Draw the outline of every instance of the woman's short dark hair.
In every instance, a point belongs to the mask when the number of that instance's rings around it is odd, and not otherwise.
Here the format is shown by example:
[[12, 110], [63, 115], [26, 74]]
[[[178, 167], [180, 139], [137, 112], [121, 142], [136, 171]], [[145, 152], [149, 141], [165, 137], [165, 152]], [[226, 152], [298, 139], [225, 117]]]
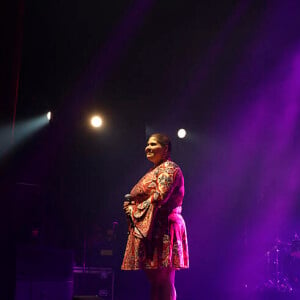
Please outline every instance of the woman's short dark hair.
[[162, 145], [163, 147], [168, 146], [168, 152], [170, 155], [172, 147], [170, 138], [166, 135], [162, 133], [154, 133], [150, 135], [150, 137], [154, 137], [158, 142], [158, 143]]

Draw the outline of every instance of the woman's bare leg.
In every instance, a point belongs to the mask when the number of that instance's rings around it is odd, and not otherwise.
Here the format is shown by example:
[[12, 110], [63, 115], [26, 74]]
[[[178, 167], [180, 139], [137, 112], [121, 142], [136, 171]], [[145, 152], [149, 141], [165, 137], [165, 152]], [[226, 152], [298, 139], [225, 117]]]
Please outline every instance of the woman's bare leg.
[[162, 297], [161, 299], [164, 300], [176, 300], [175, 278], [175, 269], [169, 268], [165, 269], [161, 269], [160, 276], [161, 274], [161, 283], [162, 283], [161, 287]]
[[169, 268], [164, 269], [146, 270], [145, 271], [148, 279], [150, 283], [151, 296], [151, 300], [176, 300], [175, 277], [175, 269]]
[[160, 270], [145, 270], [146, 275], [150, 284], [150, 295], [151, 295], [150, 299], [153, 300], [159, 300], [161, 295], [160, 286], [158, 279], [158, 271]]

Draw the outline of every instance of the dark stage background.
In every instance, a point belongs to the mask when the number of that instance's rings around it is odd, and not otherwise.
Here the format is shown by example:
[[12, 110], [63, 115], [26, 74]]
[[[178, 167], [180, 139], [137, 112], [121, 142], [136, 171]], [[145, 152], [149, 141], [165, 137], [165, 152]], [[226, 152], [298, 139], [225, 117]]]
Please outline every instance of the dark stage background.
[[[123, 197], [150, 166], [144, 157], [144, 145], [149, 134], [158, 131], [166, 132], [173, 140], [173, 158], [181, 167], [185, 176], [186, 193], [183, 210], [189, 234], [190, 269], [177, 273], [178, 300], [197, 299], [241, 299], [242, 295], [272, 292], [290, 295], [299, 291], [300, 269], [297, 253], [300, 209], [299, 202], [299, 115], [300, 111], [299, 7], [298, 1], [160, 1], [150, 0], [128, 1], [54, 1], [14, 0], [6, 3], [1, 12], [2, 44], [1, 55], [0, 149], [3, 256], [7, 268], [8, 292], [12, 295], [14, 287], [16, 249], [23, 245], [69, 250], [73, 252], [75, 265], [109, 266], [115, 269], [115, 299], [147, 299], [148, 284], [140, 272], [123, 272], [119, 270], [126, 241], [126, 222], [122, 209]], [[53, 119], [45, 126], [38, 129], [26, 122], [49, 111], [53, 111]], [[104, 126], [99, 130], [91, 130], [87, 122], [89, 114], [98, 111], [104, 118]], [[187, 139], [179, 140], [175, 132], [183, 126], [188, 132]], [[99, 249], [113, 248], [114, 256], [100, 257]], [[279, 272], [273, 267], [279, 250]], [[274, 273], [280, 276], [280, 286], [275, 284]]]

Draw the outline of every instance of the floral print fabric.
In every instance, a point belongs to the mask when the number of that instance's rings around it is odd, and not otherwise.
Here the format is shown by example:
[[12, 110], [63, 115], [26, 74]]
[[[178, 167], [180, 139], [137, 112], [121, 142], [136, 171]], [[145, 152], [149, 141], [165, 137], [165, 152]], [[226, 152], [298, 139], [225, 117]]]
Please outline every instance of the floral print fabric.
[[189, 258], [186, 228], [184, 220], [181, 214], [183, 197], [184, 197], [184, 181], [182, 173], [178, 165], [170, 160], [167, 160], [145, 174], [131, 190], [132, 199], [135, 203], [131, 206], [132, 208], [131, 217], [135, 225], [134, 227], [129, 226], [129, 233], [123, 261], [121, 268], [125, 270], [154, 269], [165, 267], [170, 267], [178, 269], [189, 267]]

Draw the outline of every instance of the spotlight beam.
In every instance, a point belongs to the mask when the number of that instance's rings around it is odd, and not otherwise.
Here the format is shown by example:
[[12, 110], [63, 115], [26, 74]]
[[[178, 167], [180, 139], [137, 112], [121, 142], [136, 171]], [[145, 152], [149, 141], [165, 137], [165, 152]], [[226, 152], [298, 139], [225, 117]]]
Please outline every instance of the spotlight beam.
[[14, 130], [13, 129], [14, 134], [12, 139], [11, 132], [11, 126], [6, 126], [0, 129], [0, 158], [1, 158], [10, 151], [22, 142], [38, 131], [43, 127], [49, 123], [44, 113], [43, 115], [27, 120], [15, 123]]

